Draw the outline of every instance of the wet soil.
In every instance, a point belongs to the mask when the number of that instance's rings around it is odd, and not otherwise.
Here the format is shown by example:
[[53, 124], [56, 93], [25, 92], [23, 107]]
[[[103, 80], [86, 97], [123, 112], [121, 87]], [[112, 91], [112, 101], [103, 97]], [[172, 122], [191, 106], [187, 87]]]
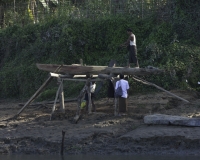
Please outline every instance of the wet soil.
[[168, 154], [195, 155], [200, 155], [200, 127], [192, 127], [161, 125], [145, 125], [142, 118], [146, 115], [159, 113], [162, 114], [175, 115], [200, 118], [200, 97], [197, 93], [190, 91], [176, 90], [171, 92], [191, 102], [192, 103], [186, 103], [166, 93], [161, 92], [135, 95], [128, 98], [128, 110], [127, 115], [119, 116], [114, 116], [114, 110], [113, 99], [111, 99], [106, 103], [107, 99], [95, 100], [97, 111], [89, 115], [84, 112], [76, 125], [73, 120], [76, 113], [76, 102], [65, 103], [66, 109], [64, 114], [59, 111], [59, 105], [51, 121], [50, 120], [52, 105], [46, 105], [28, 106], [16, 119], [8, 120], [10, 118], [14, 116], [21, 108], [18, 104], [19, 103], [6, 100], [0, 100], [0, 154], [60, 154], [62, 135], [62, 131], [65, 131], [64, 154], [99, 154], [103, 155], [108, 154]]

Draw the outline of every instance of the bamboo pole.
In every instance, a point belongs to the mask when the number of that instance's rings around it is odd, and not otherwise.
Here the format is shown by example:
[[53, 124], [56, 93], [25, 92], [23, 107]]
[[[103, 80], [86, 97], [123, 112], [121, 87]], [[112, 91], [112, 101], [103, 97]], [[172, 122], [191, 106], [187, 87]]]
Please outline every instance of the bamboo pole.
[[132, 76], [133, 79], [144, 84], [156, 87], [156, 88], [165, 92], [181, 100], [185, 102], [190, 103], [187, 99], [186, 101], [185, 99], [178, 96], [160, 87], [154, 84], [144, 80], [138, 77], [134, 76]]

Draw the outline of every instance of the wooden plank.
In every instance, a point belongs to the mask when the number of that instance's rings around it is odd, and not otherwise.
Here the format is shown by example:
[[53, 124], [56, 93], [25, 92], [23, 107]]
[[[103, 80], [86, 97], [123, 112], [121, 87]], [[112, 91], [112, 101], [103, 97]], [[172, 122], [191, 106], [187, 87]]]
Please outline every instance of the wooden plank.
[[146, 75], [155, 74], [159, 74], [164, 72], [163, 70], [159, 69], [151, 68], [153, 69], [145, 68], [131, 68], [121, 67], [117, 67], [111, 68], [113, 67], [106, 67], [108, 68], [104, 68], [106, 69], [102, 71], [102, 73], [111, 74], [109, 73], [116, 74], [131, 75]]
[[[50, 72], [50, 76], [58, 78], [88, 78], [87, 75], [75, 75], [63, 74], [59, 74]], [[95, 78], [99, 76], [97, 75], [92, 75], [91, 74], [92, 78]]]

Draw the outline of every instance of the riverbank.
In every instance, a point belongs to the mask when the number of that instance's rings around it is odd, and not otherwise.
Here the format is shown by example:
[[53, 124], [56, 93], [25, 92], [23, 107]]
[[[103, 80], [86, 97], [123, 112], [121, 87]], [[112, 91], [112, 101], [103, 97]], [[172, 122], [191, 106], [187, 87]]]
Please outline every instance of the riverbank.
[[57, 110], [51, 122], [50, 117], [52, 105], [28, 106], [16, 120], [6, 121], [2, 121], [11, 117], [17, 113], [21, 107], [17, 102], [0, 101], [0, 154], [60, 154], [62, 134], [62, 130], [65, 131], [65, 137], [64, 154], [99, 154], [103, 155], [108, 154], [163, 154], [200, 155], [199, 147], [200, 149], [200, 127], [189, 127], [157, 125], [145, 125], [142, 118], [146, 115], [159, 113], [161, 114], [176, 115], [188, 117], [200, 117], [200, 102], [199, 95], [193, 92], [178, 90], [180, 91], [171, 91], [174, 93], [183, 98], [190, 101], [192, 103], [185, 103], [165, 93], [160, 92], [143, 95], [137, 95], [129, 97], [128, 102], [128, 111], [127, 115], [118, 117], [114, 116], [114, 111], [113, 100], [111, 100], [106, 104], [107, 99], [101, 99], [95, 102], [97, 108], [97, 112], [90, 115], [84, 114], [77, 125], [73, 123], [73, 118], [76, 113], [76, 103], [66, 103], [66, 112], [63, 116]]

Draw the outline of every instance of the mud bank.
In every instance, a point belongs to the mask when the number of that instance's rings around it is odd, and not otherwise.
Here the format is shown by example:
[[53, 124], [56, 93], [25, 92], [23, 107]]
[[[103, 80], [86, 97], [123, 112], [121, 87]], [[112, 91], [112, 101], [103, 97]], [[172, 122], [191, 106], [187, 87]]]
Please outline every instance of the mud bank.
[[[89, 137], [77, 140], [76, 138], [66, 138], [65, 143], [64, 154], [98, 154], [102, 155], [113, 154], [147, 154], [164, 155], [162, 154], [169, 155], [200, 155], [199, 146], [200, 148], [200, 139], [192, 139], [182, 136], [175, 135], [171, 136], [164, 135], [158, 136], [154, 135], [154, 136], [147, 138], [142, 137], [135, 139], [126, 135], [121, 136], [116, 138], [113, 134], [103, 132], [101, 133], [92, 133]], [[60, 141], [56, 142], [49, 141], [44, 139], [40, 137], [36, 138], [27, 136], [22, 138], [8, 138], [0, 139], [1, 148], [0, 149], [0, 154], [22, 154], [20, 153], [27, 154], [60, 154], [61, 143]], [[154, 128], [155, 129], [160, 129], [161, 126]], [[184, 128], [183, 130], [188, 130], [188, 128]], [[149, 129], [144, 129], [149, 132]]]
[[52, 121], [49, 120], [51, 111], [51, 105], [31, 106], [25, 109], [24, 111], [17, 119], [9, 121], [3, 121], [15, 115], [20, 108], [16, 102], [0, 101], [0, 154], [17, 154], [21, 153], [26, 154], [60, 154], [62, 134], [62, 129], [66, 132], [65, 137], [64, 154], [102, 154], [100, 155], [111, 154], [163, 154], [200, 155], [200, 127], [187, 127], [164, 125], [145, 125], [143, 122], [143, 116], [150, 114], [157, 113], [200, 118], [200, 101], [198, 95], [192, 92], [184, 91], [174, 91], [172, 92], [188, 100], [193, 103], [186, 104], [162, 92], [144, 95], [136, 95], [129, 98], [128, 103], [128, 111], [127, 115], [119, 117], [114, 116], [114, 109], [112, 100], [105, 105], [106, 99], [102, 99], [95, 102], [97, 107], [97, 112], [90, 115], [84, 114], [78, 124], [74, 124], [72, 120], [76, 112], [76, 103], [66, 103], [66, 112], [63, 116], [57, 112], [54, 116]]

